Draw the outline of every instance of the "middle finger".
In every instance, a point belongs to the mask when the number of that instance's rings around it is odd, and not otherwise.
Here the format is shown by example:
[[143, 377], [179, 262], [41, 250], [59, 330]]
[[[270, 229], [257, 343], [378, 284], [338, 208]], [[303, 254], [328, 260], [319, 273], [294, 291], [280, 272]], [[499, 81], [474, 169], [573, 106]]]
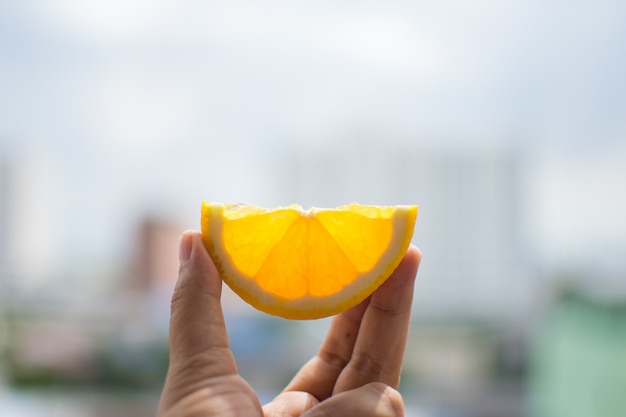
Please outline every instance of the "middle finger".
[[414, 246], [410, 246], [409, 250], [399, 265], [388, 280], [376, 291], [372, 295], [365, 311], [350, 360], [339, 376], [333, 390], [333, 394], [350, 390], [372, 382], [381, 382], [395, 388], [399, 386], [400, 374], [410, 321], [414, 282], [421, 255], [418, 249]]

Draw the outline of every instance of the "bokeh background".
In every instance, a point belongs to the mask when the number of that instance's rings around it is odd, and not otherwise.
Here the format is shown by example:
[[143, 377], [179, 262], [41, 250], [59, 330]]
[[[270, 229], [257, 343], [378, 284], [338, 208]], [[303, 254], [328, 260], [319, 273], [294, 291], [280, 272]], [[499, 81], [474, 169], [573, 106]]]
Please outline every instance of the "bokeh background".
[[[167, 362], [167, 328], [169, 300], [176, 275], [178, 233], [198, 226], [201, 200], [274, 205], [333, 206], [354, 201], [367, 204], [417, 204], [421, 207], [413, 242], [423, 250], [402, 385], [409, 417], [621, 417], [626, 415], [626, 19], [626, 3], [615, 0], [409, 1], [278, 1], [68, 0], [0, 2], [0, 416], [154, 416]], [[258, 313], [226, 291], [224, 301], [233, 348], [242, 371], [265, 402], [278, 392], [299, 366], [315, 352], [329, 321], [291, 322]]]

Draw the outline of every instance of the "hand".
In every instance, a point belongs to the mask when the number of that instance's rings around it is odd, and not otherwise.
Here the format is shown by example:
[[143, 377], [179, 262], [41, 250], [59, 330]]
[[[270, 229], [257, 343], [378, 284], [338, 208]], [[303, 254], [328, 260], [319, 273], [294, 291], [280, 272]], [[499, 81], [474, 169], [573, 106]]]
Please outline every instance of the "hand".
[[325, 416], [399, 417], [404, 415], [403, 401], [397, 390], [408, 332], [414, 281], [421, 255], [418, 249], [411, 245], [399, 266], [388, 280], [366, 300], [357, 306], [334, 317], [327, 335], [317, 355], [304, 365], [281, 394], [266, 406], [261, 406], [258, 397], [250, 386], [238, 373], [234, 357], [231, 352], [220, 302], [222, 282], [215, 266], [203, 245], [200, 233], [188, 230], [180, 237], [180, 270], [171, 305], [170, 338], [170, 362], [158, 413], [158, 417], [222, 417], [299, 416], [306, 417]]

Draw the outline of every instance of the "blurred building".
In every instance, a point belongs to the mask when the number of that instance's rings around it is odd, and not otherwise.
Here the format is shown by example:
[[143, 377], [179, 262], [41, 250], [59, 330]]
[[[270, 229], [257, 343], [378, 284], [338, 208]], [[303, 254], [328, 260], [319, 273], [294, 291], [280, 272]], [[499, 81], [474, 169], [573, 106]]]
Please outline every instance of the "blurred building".
[[136, 274], [137, 283], [142, 289], [149, 291], [153, 288], [165, 286], [171, 291], [175, 283], [178, 269], [178, 240], [181, 228], [172, 220], [159, 218], [148, 217], [140, 221], [138, 228], [136, 261], [137, 265]]
[[[16, 300], [0, 312], [0, 328], [6, 338], [0, 338], [0, 357], [7, 381], [14, 387], [39, 387], [44, 388], [61, 384], [68, 387], [114, 387], [160, 389], [167, 365], [167, 326], [169, 315], [169, 302], [177, 274], [177, 245], [179, 230], [173, 221], [148, 218], [140, 222], [132, 258], [137, 261], [136, 268], [106, 278], [115, 284], [87, 289], [79, 286], [69, 287], [64, 283], [48, 286], [45, 291], [14, 291]], [[98, 274], [84, 276], [85, 280], [95, 279]]]
[[310, 147], [285, 152], [276, 170], [278, 188], [284, 190], [282, 200], [304, 205], [333, 206], [354, 201], [365, 204], [419, 204], [419, 212], [413, 241], [424, 252], [415, 294], [415, 310], [422, 314], [445, 315], [461, 315], [470, 314], [491, 317], [520, 317], [531, 307], [533, 284], [529, 276], [522, 228], [524, 224], [524, 169], [522, 156], [514, 147], [482, 145], [433, 147], [421, 147], [416, 144], [394, 145], [375, 141], [362, 140], [331, 149]]
[[[8, 242], [8, 194], [8, 169], [6, 161], [0, 156], [0, 334], [5, 335], [8, 333], [7, 328], [8, 323], [6, 322], [3, 309], [7, 298], [9, 275], [7, 258]], [[5, 353], [8, 347], [6, 337], [0, 338], [0, 357], [5, 357]], [[2, 387], [6, 365], [3, 360], [0, 363], [0, 388]]]
[[570, 290], [560, 295], [536, 331], [531, 364], [530, 393], [531, 417], [581, 417], [586, 416], [621, 417], [626, 415], [626, 397], [623, 390], [626, 385], [626, 303], [624, 299], [593, 295], [583, 292]]
[[9, 185], [10, 183], [8, 162], [4, 158], [0, 157], [0, 297], [3, 293], [3, 289], [6, 284], [8, 272], [8, 257], [9, 235]]
[[168, 218], [149, 216], [139, 221], [137, 229], [136, 245], [134, 251], [134, 270], [132, 274], [133, 281], [131, 285], [139, 292], [136, 307], [140, 307], [135, 313], [141, 327], [150, 322], [165, 333], [168, 329], [170, 300], [176, 282], [178, 270], [178, 241], [181, 230], [179, 225], [174, 221]]
[[23, 289], [39, 285], [51, 277], [56, 260], [58, 245], [55, 241], [59, 234], [60, 223], [54, 220], [60, 206], [60, 186], [54, 166], [48, 157], [34, 153], [26, 155], [7, 155], [0, 159], [0, 273], [4, 278], [4, 285], [9, 285], [6, 281], [12, 276], [10, 285]]

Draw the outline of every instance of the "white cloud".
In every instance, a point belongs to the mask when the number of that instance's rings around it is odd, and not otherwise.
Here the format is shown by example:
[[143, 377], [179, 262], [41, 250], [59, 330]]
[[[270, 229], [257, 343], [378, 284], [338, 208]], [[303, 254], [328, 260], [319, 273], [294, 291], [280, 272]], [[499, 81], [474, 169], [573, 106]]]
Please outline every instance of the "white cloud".
[[[58, 0], [51, 2], [42, 2], [40, 6], [27, 12], [51, 32], [97, 43], [120, 43], [131, 45], [157, 41], [192, 42], [243, 50], [254, 55], [306, 62], [330, 60], [397, 73], [408, 73], [431, 68], [438, 63], [437, 48], [430, 44], [434, 38], [418, 31], [417, 22], [404, 14], [404, 7], [400, 4], [396, 7], [347, 9], [331, 3], [306, 4], [276, 1], [272, 2], [228, 1], [206, 3], [198, 1], [177, 2], [170, 0], [114, 0], [103, 2], [86, 2], [78, 0]], [[438, 71], [430, 71], [430, 75], [435, 75]]]
[[148, 37], [156, 31], [163, 30], [162, 26], [175, 6], [176, 2], [168, 0], [118, 0], [96, 1], [66, 0], [56, 0], [54, 1], [42, 1], [36, 12], [38, 18], [56, 28], [84, 36], [88, 38], [104, 41], [126, 41], [131, 39], [135, 40]]
[[113, 152], [121, 155], [160, 151], [183, 140], [196, 126], [200, 99], [192, 78], [186, 78], [184, 71], [177, 71], [173, 75], [146, 65], [139, 65], [131, 63], [121, 63], [107, 68], [93, 79], [92, 86], [87, 94], [92, 102], [88, 109], [91, 113], [91, 126], [96, 136]]
[[425, 75], [436, 78], [437, 72], [441, 65], [441, 58], [436, 51], [431, 39], [418, 31], [417, 26], [397, 13], [385, 15], [374, 14], [370, 15], [357, 15], [347, 19], [336, 27], [325, 39], [326, 44], [321, 47], [338, 56], [344, 56], [358, 63], [398, 75], [408, 75], [417, 80]]

